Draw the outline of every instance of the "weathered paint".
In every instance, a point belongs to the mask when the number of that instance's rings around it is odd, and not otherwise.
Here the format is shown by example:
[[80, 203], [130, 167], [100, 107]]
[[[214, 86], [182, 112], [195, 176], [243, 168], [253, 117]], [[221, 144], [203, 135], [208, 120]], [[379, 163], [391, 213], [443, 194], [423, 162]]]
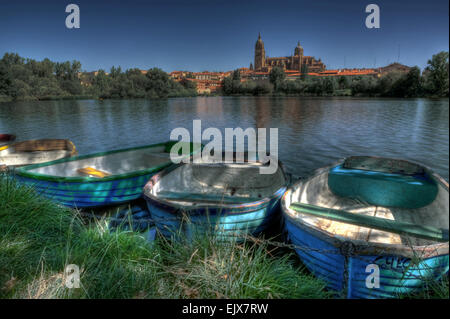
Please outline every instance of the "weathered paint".
[[257, 235], [271, 227], [281, 226], [279, 200], [287, 188], [283, 187], [270, 199], [252, 203], [211, 207], [200, 207], [195, 209], [183, 210], [176, 206], [170, 206], [148, 197], [144, 196], [147, 202], [149, 210], [159, 232], [166, 237], [170, 237], [178, 233], [182, 233], [188, 237], [193, 235], [196, 231], [203, 232], [212, 232], [217, 236], [223, 238], [233, 238], [239, 241], [244, 239], [246, 235]]
[[[393, 298], [403, 294], [415, 293], [424, 288], [424, 282], [429, 280], [436, 281], [449, 273], [449, 252], [448, 243], [438, 243], [426, 246], [391, 245], [357, 241], [332, 234], [302, 222], [299, 216], [291, 213], [286, 204], [286, 198], [303, 184], [299, 182], [289, 188], [281, 201], [285, 229], [291, 243], [297, 247], [296, 252], [307, 268], [318, 277], [324, 280], [329, 288], [337, 292], [340, 296], [348, 298]], [[367, 265], [376, 265], [379, 270], [380, 286], [371, 288], [366, 285], [366, 280], [371, 273], [366, 271]], [[423, 167], [427, 175], [432, 178], [448, 193], [448, 183], [428, 168]], [[333, 168], [342, 165], [342, 160], [327, 167], [317, 170], [312, 176], [318, 175]]]
[[32, 186], [39, 194], [56, 201], [66, 206], [76, 208], [96, 207], [110, 205], [116, 205], [140, 198], [142, 194], [142, 189], [145, 184], [151, 177], [155, 173], [150, 173], [137, 176], [107, 181], [94, 181], [78, 182], [62, 181], [58, 182], [53, 181], [49, 181], [16, 175], [16, 179], [25, 185]]
[[[397, 297], [401, 294], [417, 292], [423, 287], [423, 279], [437, 280], [449, 271], [449, 254], [441, 255], [423, 259], [415, 266], [411, 259], [400, 256], [391, 255], [385, 256], [366, 256], [362, 255], [352, 256], [346, 256], [335, 245], [312, 234], [297, 224], [290, 217], [285, 215], [285, 225], [290, 242], [305, 249], [296, 249], [297, 254], [305, 265], [312, 273], [326, 282], [329, 288], [348, 298], [392, 298]], [[370, 272], [366, 272], [366, 267], [370, 264], [378, 265], [380, 272], [380, 288], [367, 288], [366, 279]]]
[[169, 161], [164, 164], [158, 165], [141, 171], [137, 171], [118, 175], [113, 175], [107, 176], [101, 179], [93, 177], [62, 177], [30, 172], [30, 170], [40, 167], [68, 161], [74, 161], [91, 157], [102, 156], [115, 153], [160, 146], [173, 142], [162, 143], [107, 152], [79, 156], [50, 162], [41, 164], [27, 166], [20, 168], [15, 171], [15, 176], [17, 180], [25, 185], [34, 187], [38, 193], [59, 203], [69, 207], [78, 208], [97, 207], [111, 205], [117, 205], [137, 199], [142, 196], [142, 190], [146, 182], [155, 174], [165, 168], [174, 165]]

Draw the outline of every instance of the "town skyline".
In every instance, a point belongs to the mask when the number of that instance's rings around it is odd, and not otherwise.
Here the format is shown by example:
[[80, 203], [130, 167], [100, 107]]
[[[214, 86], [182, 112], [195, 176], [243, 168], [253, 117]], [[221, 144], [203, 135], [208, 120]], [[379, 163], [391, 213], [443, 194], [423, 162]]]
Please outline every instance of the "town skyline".
[[7, 31], [0, 34], [0, 53], [13, 52], [37, 60], [48, 58], [53, 61], [80, 60], [85, 71], [108, 70], [114, 65], [125, 69], [133, 68], [148, 69], [156, 66], [167, 72], [176, 70], [201, 71], [226, 71], [248, 66], [253, 59], [255, 37], [261, 32], [267, 49], [267, 55], [273, 57], [290, 55], [299, 40], [309, 55], [322, 59], [329, 69], [382, 67], [394, 62], [425, 68], [428, 57], [437, 52], [448, 51], [448, 1], [433, 0], [426, 3], [419, 1], [400, 1], [393, 3], [383, 0], [377, 2], [381, 11], [381, 29], [368, 29], [364, 26], [366, 1], [354, 0], [338, 4], [331, 1], [324, 1], [318, 4], [301, 1], [283, 1], [275, 6], [267, 2], [230, 2], [225, 3], [197, 1], [188, 4], [174, 0], [163, 3], [156, 1], [131, 1], [126, 4], [116, 1], [106, 3], [92, 3], [82, 0], [74, 2], [81, 8], [81, 29], [67, 29], [64, 25], [66, 4], [59, 1], [42, 1], [38, 3], [27, 1], [0, 4], [0, 29]]

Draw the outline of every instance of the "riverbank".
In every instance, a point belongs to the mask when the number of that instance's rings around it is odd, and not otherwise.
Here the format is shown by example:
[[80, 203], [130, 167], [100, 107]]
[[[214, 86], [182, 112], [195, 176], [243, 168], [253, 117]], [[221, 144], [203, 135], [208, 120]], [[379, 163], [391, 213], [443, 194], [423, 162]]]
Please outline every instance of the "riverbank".
[[[110, 233], [104, 221], [89, 226], [85, 225], [75, 211], [60, 207], [36, 195], [33, 190], [20, 187], [10, 178], [0, 180], [0, 298], [326, 298], [331, 296], [324, 289], [324, 284], [315, 278], [302, 267], [296, 264], [293, 255], [271, 256], [266, 245], [222, 243], [212, 238], [197, 238], [193, 241], [168, 242], [160, 239], [150, 244], [137, 233], [118, 232]], [[81, 272], [81, 289], [65, 289], [64, 268], [69, 264], [79, 265]]]
[[[288, 97], [311, 98], [331, 98], [335, 97], [356, 98], [363, 98], [384, 99], [395, 98], [395, 97], [364, 94], [358, 94], [352, 95], [351, 90], [342, 90], [342, 92], [336, 92], [332, 94], [301, 94], [291, 93], [275, 92], [268, 94], [264, 94], [256, 95], [248, 93], [238, 94], [233, 94], [225, 95], [216, 93], [181, 96], [152, 98], [140, 97], [131, 98], [127, 97], [123, 98], [117, 97], [112, 98], [88, 95], [48, 96], [37, 98], [18, 99], [14, 100], [13, 98], [5, 96], [0, 96], [0, 103], [13, 102], [38, 101], [53, 101], [76, 100], [150, 100], [161, 100], [173, 98], [185, 98], [208, 97]], [[434, 99], [448, 99], [448, 97], [436, 96], [421, 96], [412, 98]], [[412, 99], [410, 98], [403, 98], [406, 99]]]
[[[105, 220], [86, 226], [76, 211], [61, 207], [37, 195], [32, 189], [21, 187], [11, 178], [4, 175], [0, 179], [0, 298], [330, 298], [334, 295], [325, 289], [324, 283], [311, 275], [299, 262], [292, 252], [280, 252], [264, 242], [242, 244], [221, 242], [207, 236], [190, 241], [184, 240], [174, 242], [158, 239], [150, 244], [138, 233], [122, 232], [109, 232]], [[430, 283], [424, 292], [409, 298], [449, 298], [449, 288], [447, 279], [442, 282]], [[65, 287], [64, 268], [70, 264], [79, 265], [81, 272], [79, 289], [69, 289]]]

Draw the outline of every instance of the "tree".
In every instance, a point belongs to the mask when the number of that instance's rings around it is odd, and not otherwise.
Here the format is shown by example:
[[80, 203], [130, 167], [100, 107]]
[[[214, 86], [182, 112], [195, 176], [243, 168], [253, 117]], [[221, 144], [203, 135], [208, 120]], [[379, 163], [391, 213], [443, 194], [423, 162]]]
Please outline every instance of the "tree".
[[234, 70], [232, 74], [232, 80], [235, 81], [239, 81], [239, 83], [241, 79], [240, 72], [237, 68], [237, 70]]
[[172, 86], [172, 80], [167, 73], [162, 70], [158, 68], [153, 68], [148, 70], [146, 76], [148, 79], [146, 90], [147, 92], [147, 97], [153, 98], [157, 98], [168, 97], [170, 89]]
[[377, 83], [375, 91], [380, 95], [383, 96], [394, 96], [393, 92], [393, 88], [395, 84], [398, 80], [402, 78], [402, 74], [397, 72], [393, 72], [385, 75], [380, 78]]
[[389, 95], [399, 97], [415, 97], [420, 95], [422, 90], [420, 70], [418, 67], [412, 67], [408, 73], [401, 76], [393, 85], [390, 91]]
[[241, 85], [241, 80], [240, 71], [238, 70], [234, 70], [231, 75], [225, 78], [223, 82], [223, 93], [226, 95], [244, 93], [243, 90], [245, 91]]
[[279, 67], [273, 67], [269, 75], [269, 79], [272, 84], [274, 85], [274, 89], [276, 92], [280, 90], [282, 87], [283, 83], [285, 79], [285, 74], [283, 69]]
[[334, 79], [330, 77], [325, 77], [327, 78], [323, 79], [322, 86], [322, 92], [327, 94], [330, 95], [334, 93], [335, 87], [335, 83]]
[[[361, 76], [354, 78], [351, 85], [352, 95], [375, 95], [378, 89], [378, 83], [376, 79], [371, 76]], [[388, 87], [391, 88], [391, 86]]]
[[347, 76], [340, 76], [338, 80], [338, 85], [339, 89], [345, 89], [349, 88], [350, 84], [350, 83]]
[[91, 90], [93, 94], [98, 96], [101, 97], [109, 97], [110, 93], [110, 89], [111, 83], [110, 79], [106, 74], [104, 70], [100, 69], [95, 77], [94, 77]]
[[223, 92], [225, 95], [229, 95], [233, 93], [233, 80], [231, 76], [227, 76], [229, 77], [225, 77], [223, 81]]
[[122, 72], [121, 68], [120, 66], [116, 68], [117, 67], [112, 66], [110, 70], [110, 76], [114, 79], [118, 77]]
[[2, 59], [3, 63], [5, 63], [6, 66], [9, 67], [13, 65], [23, 65], [25, 61], [25, 59], [21, 57], [16, 53], [5, 53]]
[[431, 60], [428, 60], [428, 65], [424, 72], [426, 80], [426, 87], [428, 92], [433, 95], [438, 96], [448, 96], [449, 92], [449, 52], [442, 51], [437, 54], [433, 55]]
[[256, 95], [261, 95], [268, 94], [272, 92], [272, 88], [270, 83], [266, 82], [258, 82], [255, 87], [254, 90], [253, 94]]
[[7, 67], [5, 63], [1, 60], [0, 61], [0, 95], [10, 95], [10, 93], [12, 78], [8, 68]]
[[306, 64], [302, 64], [301, 69], [301, 80], [307, 80], [308, 76], [308, 71], [309, 73], [308, 66]]

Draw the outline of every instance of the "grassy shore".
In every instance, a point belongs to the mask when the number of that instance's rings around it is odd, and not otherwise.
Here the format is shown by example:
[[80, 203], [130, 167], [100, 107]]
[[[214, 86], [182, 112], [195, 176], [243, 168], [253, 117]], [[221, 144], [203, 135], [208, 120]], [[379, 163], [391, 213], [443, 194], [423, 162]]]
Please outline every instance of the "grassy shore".
[[[316, 279], [295, 263], [293, 256], [287, 255], [272, 257], [268, 253], [266, 244], [258, 245], [230, 243], [225, 244], [210, 237], [197, 238], [192, 241], [171, 242], [160, 239], [150, 244], [138, 234], [127, 232], [110, 232], [103, 221], [87, 227], [74, 210], [66, 209], [40, 197], [31, 189], [21, 187], [11, 178], [0, 178], [0, 298], [325, 298], [331, 295], [324, 290], [324, 283]], [[79, 265], [81, 272], [81, 289], [69, 289], [65, 287], [64, 268], [69, 264]]]
[[[139, 234], [131, 232], [110, 232], [105, 221], [86, 225], [76, 211], [61, 207], [48, 200], [39, 197], [32, 189], [19, 186], [12, 178], [0, 175], [0, 298], [331, 298], [334, 294], [326, 291], [324, 283], [311, 275], [298, 261], [292, 252], [275, 253], [264, 241], [257, 244], [247, 243], [241, 244], [230, 242], [224, 243], [210, 236], [172, 242], [159, 238], [150, 244]], [[422, 298], [449, 298], [448, 279], [441, 282], [430, 283], [428, 289], [418, 295], [403, 297]], [[81, 289], [69, 289], [65, 287], [65, 267], [70, 264], [79, 265], [81, 272]]]

